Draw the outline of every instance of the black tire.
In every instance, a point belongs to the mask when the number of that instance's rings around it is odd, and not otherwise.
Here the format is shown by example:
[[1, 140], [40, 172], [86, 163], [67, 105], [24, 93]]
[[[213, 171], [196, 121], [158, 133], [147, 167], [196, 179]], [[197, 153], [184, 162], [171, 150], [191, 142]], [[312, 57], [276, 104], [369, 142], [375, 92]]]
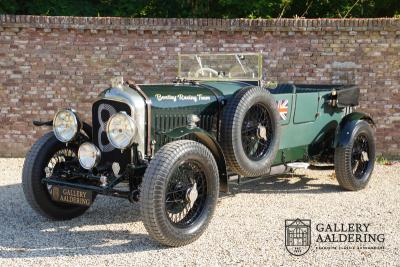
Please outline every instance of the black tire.
[[[213, 215], [217, 202], [219, 191], [219, 180], [217, 164], [211, 152], [203, 145], [197, 142], [188, 140], [179, 140], [165, 145], [158, 151], [148, 167], [144, 175], [140, 197], [140, 207], [144, 225], [151, 237], [164, 245], [176, 247], [188, 244], [198, 239], [207, 227]], [[179, 183], [177, 173], [183, 165], [189, 163], [195, 163], [196, 165], [196, 183], [202, 183], [202, 187], [199, 186], [195, 188], [199, 195], [193, 202], [193, 206], [189, 210], [186, 202], [192, 188], [181, 185], [180, 190], [176, 190]], [[174, 203], [176, 199], [171, 201], [170, 196], [178, 195], [178, 191], [183, 200], [179, 204], [167, 204], [168, 201]], [[182, 219], [177, 222], [173, 221], [173, 214], [169, 213], [172, 208], [176, 209], [175, 217], [182, 216]], [[195, 176], [186, 175], [183, 177], [195, 177]], [[179, 211], [187, 213], [183, 215]], [[190, 171], [192, 169], [183, 169]]]
[[[366, 121], [360, 120], [351, 126], [351, 135], [349, 143], [347, 145], [335, 148], [335, 169], [336, 177], [341, 187], [347, 190], [354, 191], [360, 190], [366, 187], [369, 181], [373, 171], [375, 162], [375, 140], [374, 133], [370, 125]], [[365, 155], [367, 155], [367, 160], [365, 160]]]
[[57, 140], [53, 133], [54, 132], [49, 132], [39, 139], [32, 147], [25, 159], [22, 176], [22, 185], [25, 196], [32, 209], [44, 217], [55, 220], [68, 220], [82, 215], [89, 207], [77, 205], [60, 203], [52, 200], [46, 184], [42, 184], [41, 180], [46, 176], [45, 169], [51, 158], [59, 151], [67, 148], [73, 150], [77, 153], [77, 148], [70, 144], [68, 147], [63, 143]]
[[[268, 174], [279, 147], [279, 141], [281, 129], [279, 115], [277, 109], [276, 102], [270, 92], [265, 89], [257, 87], [243, 89], [238, 92], [229, 102], [224, 112], [221, 130], [221, 141], [226, 160], [230, 170], [244, 176], [250, 177], [254, 177]], [[247, 114], [252, 112], [252, 110], [259, 106], [264, 109], [269, 120], [265, 127], [268, 132], [268, 139], [263, 142], [268, 142], [265, 150], [258, 158], [250, 158], [243, 145], [247, 141], [243, 141], [244, 135], [242, 132]], [[256, 142], [262, 140], [260, 138]]]

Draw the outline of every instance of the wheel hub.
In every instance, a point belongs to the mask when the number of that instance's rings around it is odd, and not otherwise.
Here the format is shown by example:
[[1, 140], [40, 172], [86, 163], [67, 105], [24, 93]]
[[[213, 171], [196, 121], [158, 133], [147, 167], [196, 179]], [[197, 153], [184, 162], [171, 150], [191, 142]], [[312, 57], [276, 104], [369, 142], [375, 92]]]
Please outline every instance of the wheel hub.
[[368, 141], [366, 136], [361, 134], [362, 135], [357, 136], [354, 142], [353, 148], [352, 149], [352, 153], [351, 164], [353, 175], [359, 179], [363, 177], [367, 170], [370, 163], [369, 156], [369, 154]]
[[202, 170], [201, 165], [196, 162], [191, 160], [187, 160], [178, 167], [171, 176], [166, 194], [166, 210], [170, 221], [174, 224], [185, 227], [195, 221], [198, 216], [200, 216], [206, 202], [206, 179], [205, 172]]
[[186, 192], [186, 199], [189, 203], [190, 209], [194, 206], [193, 205], [197, 199], [198, 196], [197, 183], [194, 183], [193, 187], [188, 189]]
[[361, 161], [365, 162], [368, 161], [369, 161], [368, 153], [366, 151], [362, 151], [361, 156]]
[[243, 149], [247, 157], [252, 160], [257, 161], [262, 159], [267, 154], [271, 147], [270, 147], [273, 137], [272, 128], [273, 130], [271, 118], [267, 109], [262, 103], [255, 104], [247, 111], [243, 120], [241, 132], [242, 136], [241, 135]]
[[267, 130], [265, 126], [261, 125], [261, 123], [260, 123], [257, 128], [257, 135], [259, 139], [261, 139], [266, 140], [267, 138]]

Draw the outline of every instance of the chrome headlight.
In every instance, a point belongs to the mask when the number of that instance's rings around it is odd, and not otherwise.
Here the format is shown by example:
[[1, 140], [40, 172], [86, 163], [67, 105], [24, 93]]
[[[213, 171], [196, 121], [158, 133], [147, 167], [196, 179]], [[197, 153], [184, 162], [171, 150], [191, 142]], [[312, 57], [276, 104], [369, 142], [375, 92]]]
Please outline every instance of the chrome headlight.
[[112, 115], [107, 123], [106, 130], [107, 136], [111, 144], [116, 148], [120, 149], [124, 149], [132, 145], [137, 130], [136, 125], [134, 119], [130, 116], [123, 112]]
[[80, 122], [76, 114], [71, 110], [66, 109], [58, 112], [56, 114], [53, 120], [53, 131], [57, 139], [62, 142], [69, 142], [75, 137], [79, 130], [80, 124]]
[[80, 146], [78, 152], [78, 158], [80, 163], [82, 167], [88, 170], [89, 170], [96, 166], [100, 161], [101, 153], [99, 149], [94, 144], [87, 142], [86, 142], [81, 145]]

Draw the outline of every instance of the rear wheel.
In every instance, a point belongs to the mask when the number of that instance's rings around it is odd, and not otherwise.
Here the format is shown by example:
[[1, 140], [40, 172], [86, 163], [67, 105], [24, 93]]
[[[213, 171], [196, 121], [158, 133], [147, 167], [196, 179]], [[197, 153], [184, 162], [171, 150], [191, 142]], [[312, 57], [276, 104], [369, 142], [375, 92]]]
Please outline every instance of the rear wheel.
[[370, 125], [365, 121], [358, 121], [352, 129], [350, 141], [345, 147], [337, 147], [335, 151], [335, 170], [337, 179], [340, 185], [345, 189], [353, 191], [360, 190], [366, 187], [371, 177], [375, 162], [375, 145], [374, 134]]
[[205, 230], [209, 223], [214, 212], [216, 206], [219, 190], [219, 182], [217, 165], [210, 151], [203, 145], [194, 141], [184, 140], [180, 140], [168, 144], [162, 147], [157, 153], [146, 170], [143, 180], [142, 188], [140, 197], [141, 207], [141, 211], [144, 225], [151, 237], [165, 245], [172, 246], [180, 246], [188, 244], [198, 239]]
[[58, 141], [52, 132], [50, 132], [41, 137], [32, 147], [26, 156], [23, 168], [22, 181], [22, 185], [25, 196], [32, 209], [44, 217], [57, 220], [65, 220], [74, 218], [83, 214], [89, 207], [77, 205], [60, 203], [52, 200], [50, 195], [51, 187], [52, 186], [42, 183], [42, 178], [50, 176], [65, 164], [73, 161], [77, 161], [77, 147], [71, 144], [67, 147], [65, 143]]

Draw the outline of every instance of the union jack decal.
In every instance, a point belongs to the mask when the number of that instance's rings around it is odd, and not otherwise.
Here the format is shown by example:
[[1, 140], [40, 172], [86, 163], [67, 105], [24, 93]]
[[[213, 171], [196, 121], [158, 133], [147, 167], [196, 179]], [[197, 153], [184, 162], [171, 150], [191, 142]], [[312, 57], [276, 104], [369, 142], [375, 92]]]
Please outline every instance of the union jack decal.
[[288, 107], [288, 100], [286, 99], [281, 100], [277, 101], [278, 111], [282, 120], [286, 120], [287, 119]]

